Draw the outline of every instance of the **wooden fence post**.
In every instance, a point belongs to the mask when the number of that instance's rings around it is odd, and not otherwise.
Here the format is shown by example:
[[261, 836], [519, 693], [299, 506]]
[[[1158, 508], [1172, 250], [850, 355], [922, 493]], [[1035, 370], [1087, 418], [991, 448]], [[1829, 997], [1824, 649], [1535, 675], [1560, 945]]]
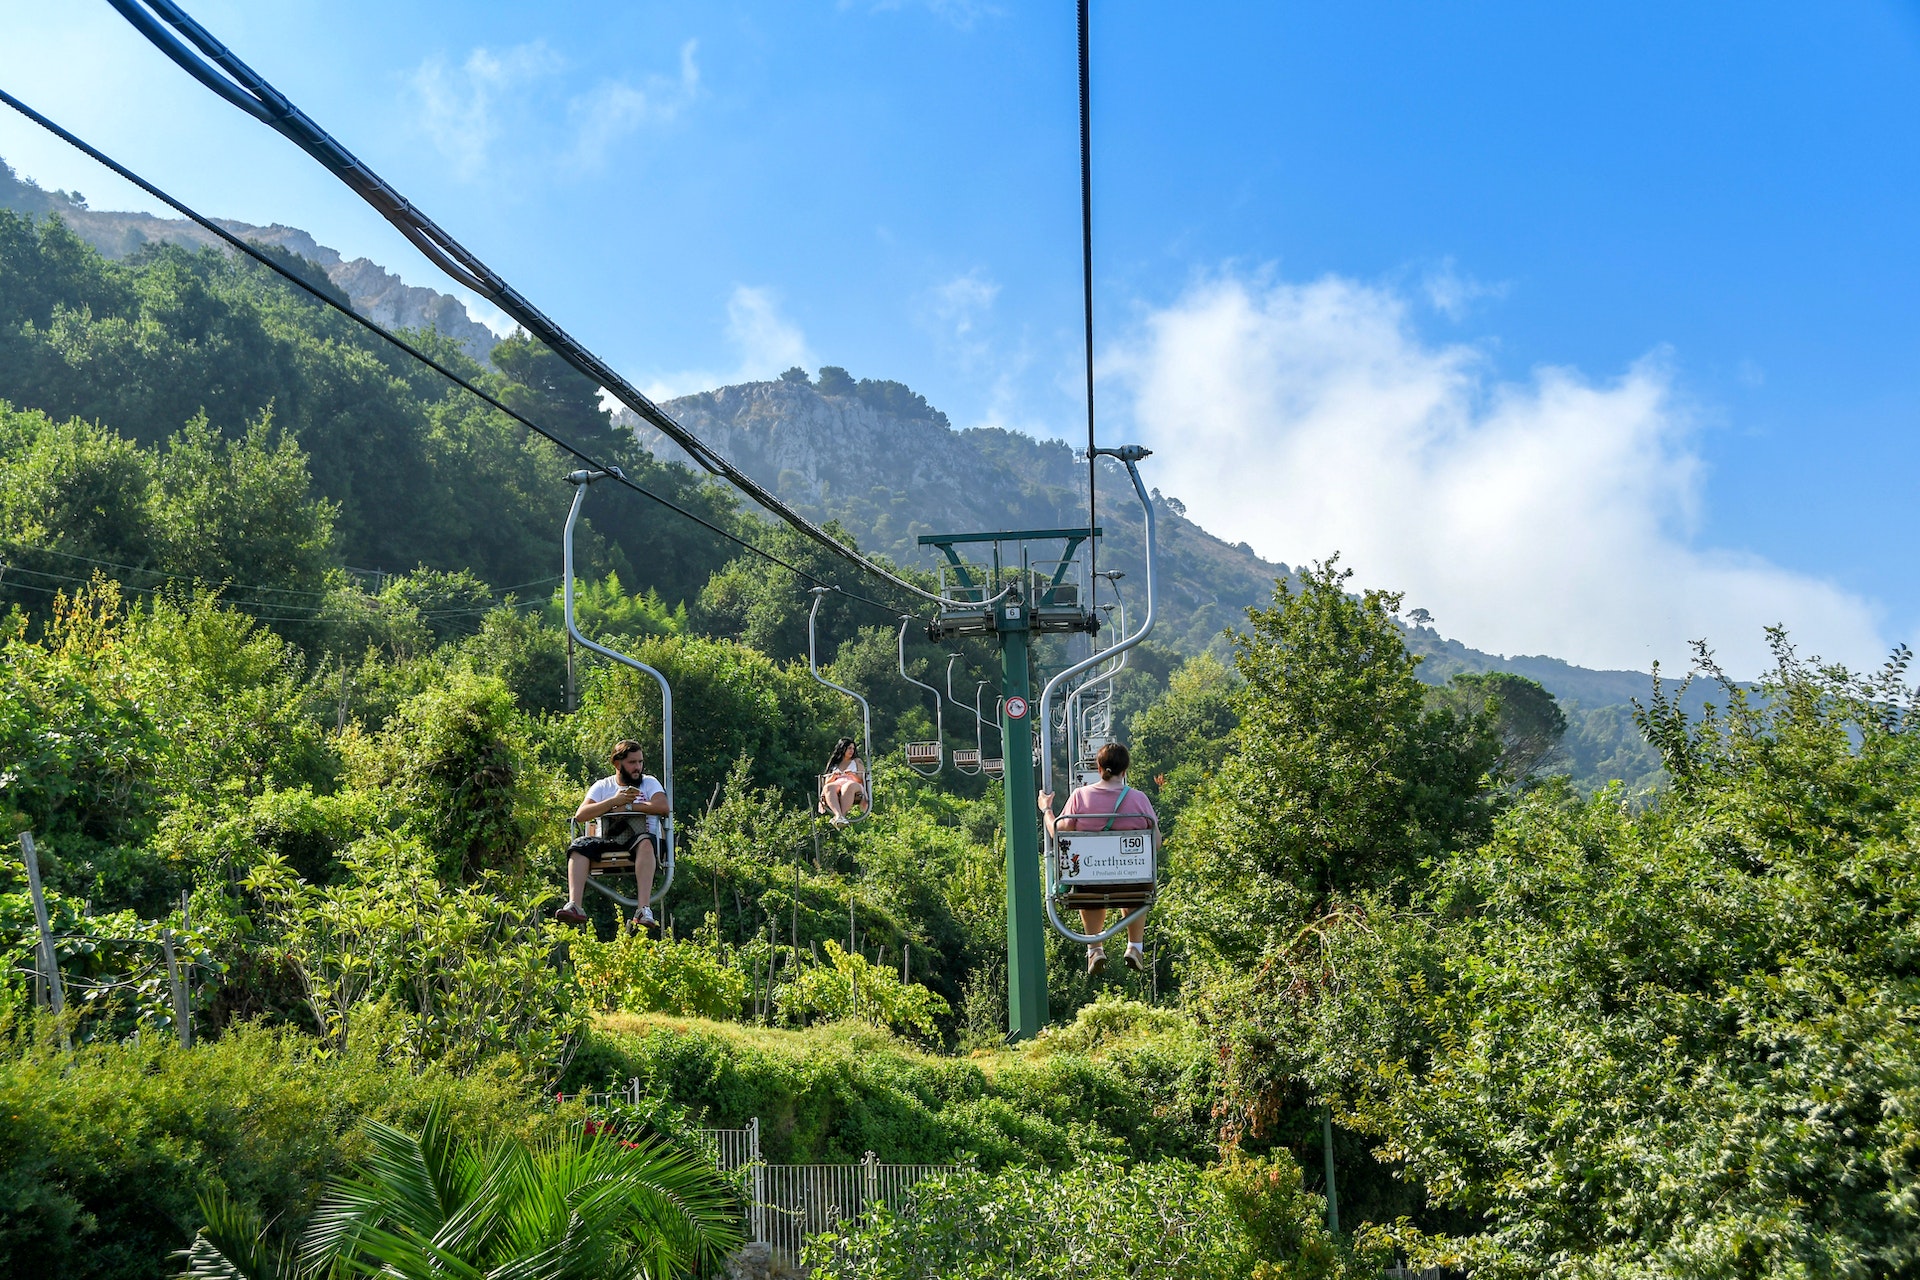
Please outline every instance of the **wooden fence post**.
[[168, 973], [169, 988], [179, 1042], [182, 1049], [191, 1049], [193, 1042], [193, 1032], [190, 1007], [185, 986], [180, 976], [171, 929], [162, 929], [161, 936], [163, 953]]
[[[28, 874], [29, 885], [40, 942], [41, 968], [46, 978], [52, 1012], [58, 1017], [63, 1017], [65, 1010], [64, 990], [56, 951], [51, 933], [34, 842], [30, 832], [22, 831], [18, 837]], [[71, 1048], [63, 1022], [62, 1039]]]

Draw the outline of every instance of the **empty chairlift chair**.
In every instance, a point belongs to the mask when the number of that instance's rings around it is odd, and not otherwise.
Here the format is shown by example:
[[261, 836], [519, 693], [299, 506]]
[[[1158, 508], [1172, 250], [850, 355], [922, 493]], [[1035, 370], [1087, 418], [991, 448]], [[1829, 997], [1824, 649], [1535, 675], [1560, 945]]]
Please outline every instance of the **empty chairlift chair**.
[[[1004, 756], [987, 757], [983, 754], [980, 760], [980, 771], [990, 777], [998, 779], [1004, 776]], [[980, 750], [984, 753], [983, 738], [984, 728], [987, 723], [980, 710], [980, 694], [988, 686], [988, 682], [979, 682], [976, 687], [975, 710], [977, 741], [980, 746]], [[999, 703], [996, 699], [996, 732], [998, 730]]]
[[910, 616], [903, 616], [898, 638], [898, 657], [900, 674], [904, 680], [932, 695], [935, 713], [935, 737], [933, 741], [907, 742], [904, 746], [905, 759], [909, 767], [923, 776], [933, 777], [942, 770], [944, 754], [944, 735], [941, 696], [937, 689], [912, 677], [906, 667], [904, 646], [906, 633], [913, 620]]
[[[968, 776], [976, 776], [982, 772], [982, 751], [979, 745], [979, 731], [977, 727], [976, 734], [976, 747], [972, 749], [956, 748], [953, 754], [953, 761], [956, 771]], [[954, 664], [963, 656], [958, 653], [952, 653], [947, 670], [947, 685], [948, 699], [964, 711], [965, 707], [958, 703], [952, 692], [952, 677]], [[977, 703], [974, 715], [978, 721]]]

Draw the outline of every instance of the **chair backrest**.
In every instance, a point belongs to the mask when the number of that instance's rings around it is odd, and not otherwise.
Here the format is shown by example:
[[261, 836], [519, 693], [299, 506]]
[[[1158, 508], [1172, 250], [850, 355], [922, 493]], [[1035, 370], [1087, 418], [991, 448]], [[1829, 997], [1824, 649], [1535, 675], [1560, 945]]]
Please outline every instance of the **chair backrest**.
[[916, 765], [936, 765], [941, 762], [942, 744], [938, 742], [910, 742], [905, 745], [905, 756], [908, 763]]
[[1150, 884], [1156, 879], [1157, 842], [1153, 828], [1105, 831], [1059, 831], [1053, 840], [1054, 888], [1055, 893], [1081, 888], [1123, 884]]
[[627, 811], [617, 811], [603, 815], [591, 824], [598, 829], [593, 833], [603, 838], [633, 842], [638, 840], [642, 835], [653, 834], [654, 822], [650, 820], [652, 815]]

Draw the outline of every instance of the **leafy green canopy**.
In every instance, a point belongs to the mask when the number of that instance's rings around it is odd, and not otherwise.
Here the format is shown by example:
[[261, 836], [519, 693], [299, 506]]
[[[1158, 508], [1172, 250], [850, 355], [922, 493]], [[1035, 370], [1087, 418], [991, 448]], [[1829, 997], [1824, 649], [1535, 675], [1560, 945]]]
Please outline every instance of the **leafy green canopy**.
[[1338, 900], [1365, 889], [1403, 897], [1417, 883], [1428, 858], [1471, 842], [1486, 830], [1491, 808], [1485, 778], [1498, 749], [1490, 715], [1429, 706], [1392, 616], [1400, 597], [1376, 591], [1350, 596], [1344, 585], [1350, 573], [1329, 562], [1302, 572], [1297, 593], [1281, 580], [1271, 609], [1251, 613], [1249, 633], [1236, 639], [1236, 664], [1243, 683], [1233, 696], [1238, 715], [1223, 762], [1185, 818], [1172, 853], [1171, 910], [1193, 955], [1205, 964], [1232, 968], [1288, 947], [1294, 933]]
[[[573, 460], [392, 347], [251, 263], [210, 250], [150, 247], [119, 263], [105, 260], [54, 217], [39, 221], [0, 209], [0, 386], [13, 403], [67, 424], [28, 448], [0, 421], [0, 535], [46, 549], [218, 582], [300, 589], [305, 580], [282, 580], [289, 548], [372, 568], [469, 569], [490, 583], [513, 585], [549, 579], [571, 490], [562, 480]], [[523, 335], [499, 344], [485, 370], [449, 340], [431, 332], [411, 336], [439, 359], [570, 443], [621, 465], [632, 478], [726, 528], [736, 522], [731, 496], [681, 467], [659, 464], [614, 428], [592, 385]], [[678, 601], [691, 599], [733, 549], [716, 536], [639, 497], [595, 493], [581, 542], [587, 559]], [[260, 486], [289, 483], [285, 451], [296, 447], [310, 459], [313, 488], [327, 505], [331, 529], [314, 524], [304, 489], [268, 498]], [[235, 524], [235, 506], [253, 521], [287, 526], [248, 555], [250, 538], [205, 537]], [[177, 452], [221, 455], [225, 439], [248, 447], [207, 467], [165, 462]], [[51, 511], [39, 532], [18, 529], [22, 511]]]
[[1561, 787], [1522, 798], [1485, 845], [1449, 853], [1408, 910], [1379, 895], [1328, 929], [1324, 951], [1297, 953], [1262, 979], [1299, 1070], [1434, 1197], [1480, 1224], [1437, 1238], [1401, 1232], [1416, 1254], [1492, 1276], [1895, 1276], [1920, 1268], [1920, 1039], [1914, 1034], [1920, 979], [1920, 755], [1903, 651], [1876, 680], [1801, 661], [1776, 632], [1777, 666], [1753, 696], [1722, 678], [1723, 706], [1691, 724], [1671, 700], [1655, 700], [1641, 717], [1674, 782], [1671, 791], [1638, 813], [1612, 791], [1583, 802]]

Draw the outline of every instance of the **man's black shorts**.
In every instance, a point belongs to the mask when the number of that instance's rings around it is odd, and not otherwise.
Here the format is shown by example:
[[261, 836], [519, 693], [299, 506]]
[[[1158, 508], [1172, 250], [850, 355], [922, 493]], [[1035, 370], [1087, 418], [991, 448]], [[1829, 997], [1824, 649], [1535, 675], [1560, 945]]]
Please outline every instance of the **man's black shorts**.
[[640, 844], [652, 844], [652, 835], [642, 835], [637, 838], [622, 839], [592, 836], [580, 836], [571, 841], [568, 850], [569, 856], [583, 856], [594, 862], [632, 861]]

